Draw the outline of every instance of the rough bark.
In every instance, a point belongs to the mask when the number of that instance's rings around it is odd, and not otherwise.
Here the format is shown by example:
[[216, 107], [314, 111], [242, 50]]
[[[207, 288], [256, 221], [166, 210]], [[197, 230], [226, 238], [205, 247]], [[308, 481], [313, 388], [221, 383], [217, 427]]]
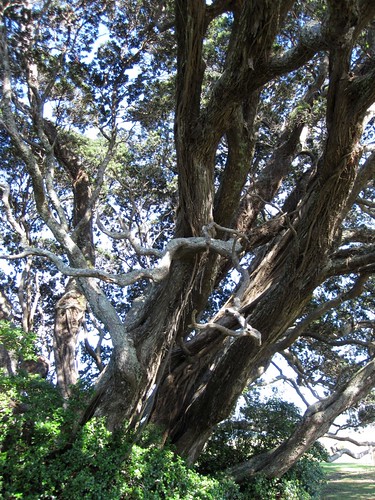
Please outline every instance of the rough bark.
[[[338, 227], [345, 214], [345, 207], [355, 180], [359, 157], [359, 143], [363, 113], [363, 103], [353, 101], [351, 83], [349, 79], [349, 63], [352, 38], [348, 36], [340, 36], [330, 52], [329, 85], [327, 101], [327, 119], [328, 137], [324, 152], [318, 163], [316, 174], [309, 184], [305, 195], [300, 199], [297, 213], [290, 213], [289, 227], [285, 228], [259, 252], [249, 271], [249, 285], [242, 291], [239, 310], [250, 325], [262, 333], [262, 344], [260, 348], [249, 338], [229, 339], [212, 330], [205, 333], [205, 342], [200, 341], [202, 333], [186, 345], [186, 350], [194, 356], [185, 355], [181, 350], [176, 350], [158, 390], [152, 420], [168, 430], [169, 436], [176, 445], [179, 452], [193, 463], [215, 424], [228, 415], [245, 386], [263, 365], [272, 345], [277, 341], [296, 318], [310, 298], [314, 289], [324, 278], [325, 269]], [[336, 29], [341, 28], [346, 32], [357, 22], [350, 13], [354, 5], [347, 5], [348, 12], [339, 12], [336, 6], [332, 6], [331, 16], [335, 19]], [[233, 327], [233, 318], [229, 318], [224, 309], [235, 304], [232, 300], [217, 316], [215, 321]]]
[[78, 334], [86, 311], [86, 300], [84, 296], [72, 282], [67, 288], [64, 294], [58, 301], [56, 305], [55, 321], [53, 342], [55, 363], [56, 367], [57, 384], [65, 400], [71, 395], [72, 387], [77, 383], [78, 375], [78, 370], [76, 358], [76, 354]]

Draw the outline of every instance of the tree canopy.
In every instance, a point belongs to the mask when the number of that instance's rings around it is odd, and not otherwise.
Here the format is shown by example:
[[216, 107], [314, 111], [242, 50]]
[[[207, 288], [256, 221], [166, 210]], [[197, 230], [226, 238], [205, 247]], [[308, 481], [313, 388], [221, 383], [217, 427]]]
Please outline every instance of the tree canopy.
[[[356, 422], [371, 422], [375, 381], [374, 279], [375, 263], [374, 201], [375, 7], [373, 0], [248, 0], [182, 0], [154, 2], [144, 0], [3, 1], [1, 5], [0, 46], [1, 103], [0, 120], [1, 260], [0, 317], [8, 322], [1, 339], [0, 365], [10, 378], [24, 370], [43, 376], [59, 390], [61, 408], [67, 408], [81, 385], [91, 387], [69, 425], [73, 437], [94, 418], [102, 418], [108, 431], [130, 435], [152, 424], [189, 464], [195, 464], [217, 424], [228, 418], [242, 393], [257, 381], [273, 362], [282, 380], [287, 364], [296, 375], [289, 382], [306, 402], [307, 410], [284, 438], [232, 465], [225, 473], [239, 483], [260, 472], [270, 478], [282, 475], [327, 431], [338, 415], [357, 408]], [[33, 356], [23, 346], [32, 331]], [[301, 386], [308, 388], [316, 400], [311, 406]]]

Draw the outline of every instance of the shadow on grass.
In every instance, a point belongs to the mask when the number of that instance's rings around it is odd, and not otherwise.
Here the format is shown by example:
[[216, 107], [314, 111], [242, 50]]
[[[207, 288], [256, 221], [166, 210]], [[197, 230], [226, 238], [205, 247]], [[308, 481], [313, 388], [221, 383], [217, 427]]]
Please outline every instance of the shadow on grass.
[[332, 500], [337, 499], [344, 500], [354, 499], [358, 500], [369, 499], [375, 500], [375, 467], [371, 466], [366, 466], [354, 464], [343, 464], [322, 464], [327, 476], [327, 484], [322, 493], [322, 499], [327, 500]]

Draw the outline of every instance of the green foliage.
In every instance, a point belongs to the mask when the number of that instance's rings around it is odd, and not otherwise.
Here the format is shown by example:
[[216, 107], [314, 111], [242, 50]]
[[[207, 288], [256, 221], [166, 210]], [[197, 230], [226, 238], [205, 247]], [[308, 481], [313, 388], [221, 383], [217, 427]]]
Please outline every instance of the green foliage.
[[160, 439], [154, 431], [144, 433], [142, 440], [135, 445], [132, 437], [125, 438], [125, 433], [112, 433], [107, 430], [103, 419], [95, 418], [78, 430], [73, 439], [70, 431], [86, 393], [78, 391], [67, 409], [63, 409], [61, 398], [58, 391], [50, 384], [38, 376], [1, 377], [0, 384], [0, 495], [4, 498], [26, 498], [30, 499], [53, 498], [69, 499], [82, 497], [89, 499], [164, 499], [242, 499], [238, 486], [228, 480], [206, 477], [187, 467], [181, 458], [174, 454], [170, 448], [161, 446]]
[[284, 476], [283, 478], [275, 478], [271, 479], [266, 477], [263, 475], [257, 475], [252, 481], [246, 484], [243, 493], [246, 498], [255, 498], [261, 500], [273, 500], [277, 499], [300, 500], [310, 500], [311, 496], [303, 488], [299, 480], [297, 479], [289, 479]]
[[33, 486], [38, 477], [35, 470], [42, 466], [44, 457], [55, 446], [60, 434], [60, 430], [63, 420], [63, 412], [61, 408], [61, 398], [56, 389], [38, 375], [32, 376], [19, 375], [14, 377], [0, 376], [0, 411], [1, 415], [0, 424], [0, 491], [17, 497], [19, 484], [22, 491], [33, 491]]
[[[298, 408], [294, 404], [283, 401], [274, 396], [265, 401], [261, 400], [258, 392], [253, 391], [244, 395], [246, 403], [241, 409], [242, 419], [226, 421], [218, 427], [199, 460], [199, 471], [206, 474], [222, 473], [226, 468], [250, 459], [254, 455], [271, 450], [288, 438], [301, 418]], [[327, 455], [324, 448], [317, 442], [282, 478], [270, 479], [262, 475], [257, 475], [242, 486], [241, 490], [246, 498], [268, 499], [279, 498], [304, 499], [316, 498], [320, 491], [324, 480], [324, 474], [318, 462], [325, 460]]]
[[16, 327], [9, 322], [4, 320], [0, 320], [0, 342], [8, 351], [12, 351], [16, 356], [17, 358], [30, 359], [35, 359], [35, 346], [36, 336], [33, 332], [26, 333], [21, 329]]
[[235, 484], [225, 480], [219, 480], [203, 476], [192, 470], [187, 468], [182, 459], [175, 455], [171, 449], [160, 447], [156, 445], [152, 445], [147, 448], [134, 446], [127, 463], [128, 484], [122, 492], [125, 498], [140, 499], [148, 498], [153, 499], [165, 498], [172, 499], [208, 499], [241, 498], [238, 488]]

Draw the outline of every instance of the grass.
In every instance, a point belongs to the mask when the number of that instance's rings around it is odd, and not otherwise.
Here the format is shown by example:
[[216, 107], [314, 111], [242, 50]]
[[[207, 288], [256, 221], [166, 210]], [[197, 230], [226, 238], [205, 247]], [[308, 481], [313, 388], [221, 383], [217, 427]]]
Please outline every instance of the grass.
[[326, 464], [322, 465], [322, 466], [327, 475], [327, 485], [323, 490], [321, 498], [325, 500], [352, 500], [350, 499], [361, 500], [368, 499], [375, 500], [375, 466], [360, 465], [353, 463]]

